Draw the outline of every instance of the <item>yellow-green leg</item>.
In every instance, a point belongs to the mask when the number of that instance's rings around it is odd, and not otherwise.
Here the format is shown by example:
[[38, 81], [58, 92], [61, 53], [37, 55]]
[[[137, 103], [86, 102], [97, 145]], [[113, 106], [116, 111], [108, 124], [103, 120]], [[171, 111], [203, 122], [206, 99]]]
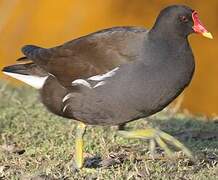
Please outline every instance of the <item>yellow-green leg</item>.
[[182, 150], [188, 157], [192, 158], [192, 153], [180, 142], [177, 139], [170, 135], [162, 131], [156, 129], [150, 128], [146, 128], [148, 129], [144, 129], [132, 131], [118, 131], [119, 133], [125, 137], [132, 138], [150, 139], [150, 149], [152, 156], [154, 153], [154, 151], [156, 143], [164, 150], [169, 157], [172, 157], [172, 151], [170, 150], [165, 142], [165, 141], [174, 146]]
[[77, 127], [76, 133], [75, 146], [75, 165], [77, 169], [81, 169], [83, 165], [84, 160], [83, 155], [83, 137], [85, 133], [86, 127], [86, 125], [82, 123], [79, 123]]

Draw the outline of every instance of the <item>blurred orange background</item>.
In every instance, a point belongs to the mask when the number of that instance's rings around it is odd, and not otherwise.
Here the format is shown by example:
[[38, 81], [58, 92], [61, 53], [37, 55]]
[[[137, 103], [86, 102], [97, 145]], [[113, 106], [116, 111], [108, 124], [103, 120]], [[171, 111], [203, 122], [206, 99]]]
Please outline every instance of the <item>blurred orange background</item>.
[[[156, 17], [161, 9], [169, 5], [176, 4], [185, 4], [195, 9], [199, 13], [201, 20], [208, 30], [212, 32], [215, 40], [210, 40], [198, 35], [193, 35], [190, 40], [196, 61], [196, 70], [194, 78], [190, 87], [186, 90], [182, 106], [192, 112], [211, 115], [218, 114], [218, 61], [217, 57], [218, 49], [217, 37], [218, 29], [218, 0], [212, 0], [208, 1], [180, 0], [175, 1], [171, 0], [90, 0], [92, 1], [83, 0], [0, 0], [0, 64], [1, 68], [6, 65], [13, 64], [18, 57], [22, 56], [20, 49], [24, 44], [33, 44], [46, 47], [56, 46], [57, 45], [83, 35], [105, 28], [116, 26], [130, 25], [143, 26], [148, 28], [152, 26]], [[1, 78], [10, 79], [2, 75], [1, 73]]]

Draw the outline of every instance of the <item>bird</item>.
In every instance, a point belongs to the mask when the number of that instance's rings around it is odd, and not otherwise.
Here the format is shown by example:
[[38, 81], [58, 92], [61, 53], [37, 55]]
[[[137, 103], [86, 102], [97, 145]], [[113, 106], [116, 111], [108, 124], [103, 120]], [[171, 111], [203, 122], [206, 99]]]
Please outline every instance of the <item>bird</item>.
[[[49, 48], [45, 48], [34, 45], [26, 45], [21, 49], [24, 56], [18, 59], [16, 64], [7, 66], [2, 69], [3, 73], [14, 78], [24, 82], [33, 87], [39, 90], [40, 97], [41, 101], [50, 112], [62, 117], [74, 120], [78, 123], [76, 131], [74, 158], [76, 168], [80, 169], [84, 166], [83, 149], [84, 144], [83, 139], [87, 125], [106, 126], [121, 126], [129, 122], [148, 117], [162, 110], [178, 96], [191, 83], [195, 68], [195, 61], [193, 53], [188, 40], [188, 36], [194, 33], [200, 34], [211, 39], [213, 38], [212, 34], [207, 30], [200, 20], [197, 11], [185, 5], [170, 5], [161, 10], [153, 26], [149, 30], [143, 27], [131, 26], [121, 26], [105, 29], [74, 39], [63, 44]], [[132, 130], [118, 130], [119, 135], [129, 138], [149, 139], [151, 152], [158, 145], [164, 150], [167, 156], [172, 156], [172, 152], [168, 145], [170, 144], [180, 149], [189, 157], [192, 157], [192, 152], [174, 137], [158, 129], [148, 127], [144, 129]]]

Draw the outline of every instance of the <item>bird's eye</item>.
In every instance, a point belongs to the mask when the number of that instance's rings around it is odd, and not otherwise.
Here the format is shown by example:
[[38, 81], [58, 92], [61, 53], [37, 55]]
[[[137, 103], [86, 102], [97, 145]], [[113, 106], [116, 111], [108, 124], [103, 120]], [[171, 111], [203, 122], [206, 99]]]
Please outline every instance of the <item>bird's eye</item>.
[[187, 17], [185, 16], [180, 16], [180, 20], [183, 22], [187, 23], [189, 21]]

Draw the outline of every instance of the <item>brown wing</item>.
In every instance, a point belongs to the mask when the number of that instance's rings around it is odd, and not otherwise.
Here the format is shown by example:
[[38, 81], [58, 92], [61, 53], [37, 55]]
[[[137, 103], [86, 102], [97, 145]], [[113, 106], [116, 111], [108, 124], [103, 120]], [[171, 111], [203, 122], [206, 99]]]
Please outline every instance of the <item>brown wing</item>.
[[91, 34], [71, 41], [59, 46], [52, 48], [47, 49], [34, 46], [30, 45], [24, 46], [22, 50], [25, 56], [30, 59], [46, 71], [52, 74], [59, 80], [62, 85], [67, 86], [71, 86], [72, 81], [76, 79], [87, 78], [94, 75], [98, 74], [102, 74], [122, 64], [130, 62], [136, 59], [139, 54], [143, 41], [147, 31], [143, 28], [133, 27], [117, 27], [115, 28], [108, 29]]

